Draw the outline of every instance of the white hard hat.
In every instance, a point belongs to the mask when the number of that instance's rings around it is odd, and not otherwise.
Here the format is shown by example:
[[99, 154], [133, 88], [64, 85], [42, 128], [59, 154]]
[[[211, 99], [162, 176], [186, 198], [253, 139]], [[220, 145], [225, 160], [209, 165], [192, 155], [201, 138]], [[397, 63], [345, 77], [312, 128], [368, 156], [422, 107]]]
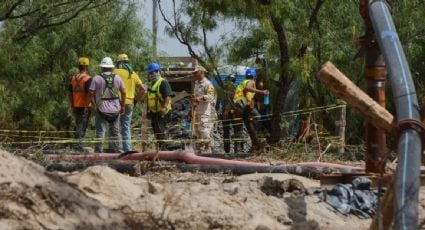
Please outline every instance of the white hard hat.
[[107, 68], [114, 68], [114, 65], [112, 59], [109, 57], [104, 57], [101, 62], [100, 65], [100, 67]]

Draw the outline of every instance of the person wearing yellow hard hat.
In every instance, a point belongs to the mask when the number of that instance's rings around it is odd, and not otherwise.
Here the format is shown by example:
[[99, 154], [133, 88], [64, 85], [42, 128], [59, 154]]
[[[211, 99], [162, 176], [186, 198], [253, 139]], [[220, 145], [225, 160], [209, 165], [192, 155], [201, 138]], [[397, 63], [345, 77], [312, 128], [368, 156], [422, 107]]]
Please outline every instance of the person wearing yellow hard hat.
[[88, 73], [89, 59], [86, 57], [79, 57], [78, 63], [79, 73], [78, 73], [70, 77], [69, 92], [69, 98], [72, 110], [75, 117], [75, 128], [74, 137], [76, 140], [76, 142], [72, 144], [71, 148], [76, 151], [80, 152], [83, 151], [83, 145], [82, 140], [85, 136], [86, 131], [89, 121], [91, 110], [92, 104], [90, 100], [89, 92], [89, 88], [91, 83], [92, 78]]
[[124, 85], [126, 91], [125, 108], [125, 112], [120, 117], [120, 126], [122, 142], [122, 150], [124, 153], [133, 152], [132, 144], [131, 125], [133, 110], [134, 106], [138, 100], [142, 100], [145, 90], [145, 88], [140, 78], [129, 63], [129, 59], [127, 54], [118, 54], [117, 66], [113, 73], [117, 74], [120, 77]]

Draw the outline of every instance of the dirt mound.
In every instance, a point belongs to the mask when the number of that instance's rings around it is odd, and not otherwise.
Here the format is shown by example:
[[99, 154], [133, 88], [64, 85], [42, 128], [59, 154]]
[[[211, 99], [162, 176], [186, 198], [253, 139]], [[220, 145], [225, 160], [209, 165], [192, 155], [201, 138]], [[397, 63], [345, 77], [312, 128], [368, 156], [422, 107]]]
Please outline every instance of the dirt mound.
[[196, 173], [151, 173], [139, 178], [135, 178], [120, 174], [109, 168], [101, 166], [96, 166], [79, 173], [70, 174], [66, 176], [68, 181], [74, 184], [88, 195], [113, 209], [119, 209], [130, 219], [146, 229], [294, 229], [359, 229], [369, 228], [370, 220], [361, 220], [354, 216], [344, 216], [336, 212], [330, 206], [320, 201], [316, 196], [308, 195], [310, 189], [319, 186], [318, 182], [301, 177], [281, 174], [254, 174], [237, 177]]
[[125, 223], [125, 218], [121, 213], [113, 210], [97, 201], [86, 196], [86, 195], [70, 185], [61, 177], [45, 173], [43, 168], [31, 162], [21, 158], [13, 156], [5, 151], [0, 150], [0, 229], [106, 229], [122, 229], [129, 228]]
[[253, 174], [236, 177], [222, 174], [182, 173], [173, 170], [148, 172], [142, 177], [132, 177], [121, 174], [106, 166], [95, 166], [80, 172], [68, 174], [62, 173], [46, 173], [43, 168], [29, 161], [13, 156], [6, 152], [0, 151], [0, 229], [170, 229], [318, 229], [367, 229], [371, 220], [362, 220], [354, 216], [343, 216], [311, 193], [312, 189], [319, 186], [318, 181], [286, 174]]

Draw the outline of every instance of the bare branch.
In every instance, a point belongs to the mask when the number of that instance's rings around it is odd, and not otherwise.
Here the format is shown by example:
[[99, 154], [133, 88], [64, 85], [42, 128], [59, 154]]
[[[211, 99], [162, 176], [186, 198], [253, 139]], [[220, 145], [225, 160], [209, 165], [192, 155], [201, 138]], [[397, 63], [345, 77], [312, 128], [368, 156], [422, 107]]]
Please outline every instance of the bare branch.
[[[204, 45], [205, 52], [210, 60], [213, 68], [216, 72], [217, 73], [217, 77], [216, 79], [222, 89], [226, 88], [225, 87], [220, 77], [220, 75], [216, 61], [216, 59], [212, 56], [210, 47], [208, 46], [206, 30], [204, 26], [202, 26], [203, 42], [203, 47]], [[205, 7], [202, 12], [201, 21], [201, 23], [204, 23], [206, 15], [206, 12]]]
[[[320, 35], [320, 26], [318, 22], [317, 21], [317, 16], [320, 8], [323, 4], [326, 1], [324, 0], [317, 0], [314, 8], [310, 17], [308, 25], [308, 31], [311, 33], [313, 29], [313, 27], [315, 24]], [[302, 45], [298, 53], [298, 57], [304, 57], [307, 51], [307, 48], [310, 42], [310, 41], [305, 42], [307, 43], [302, 44]]]
[[159, 0], [158, 3], [158, 7], [160, 11], [162, 17], [167, 24], [170, 28], [177, 40], [182, 44], [186, 46], [190, 55], [198, 61], [201, 65], [205, 66], [205, 61], [196, 53], [191, 45], [187, 39], [183, 34], [177, 14], [175, 0], [173, 0], [173, 16], [174, 24], [168, 19], [162, 7], [161, 1]]
[[[31, 24], [25, 26], [25, 28], [21, 29], [19, 33], [15, 36], [14, 40], [22, 40], [34, 36], [39, 30], [51, 27], [62, 25], [68, 22], [77, 17], [80, 13], [84, 11], [89, 10], [100, 7], [107, 4], [111, 2], [107, 0], [93, 5], [93, 1], [89, 1], [67, 2], [63, 3], [54, 5], [56, 7], [67, 5], [73, 3], [85, 2], [87, 3], [76, 10], [74, 9], [63, 12], [57, 14], [49, 15], [47, 13], [38, 15], [38, 17], [33, 20]], [[57, 18], [62, 15], [70, 15], [56, 22], [52, 19]], [[52, 8], [53, 10], [53, 5]]]

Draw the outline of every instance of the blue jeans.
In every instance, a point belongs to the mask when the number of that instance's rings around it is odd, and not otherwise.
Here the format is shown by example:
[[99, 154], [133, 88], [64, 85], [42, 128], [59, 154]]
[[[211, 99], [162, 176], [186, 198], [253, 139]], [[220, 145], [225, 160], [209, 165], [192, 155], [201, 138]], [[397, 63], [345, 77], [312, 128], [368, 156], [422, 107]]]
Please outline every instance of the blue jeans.
[[125, 152], [134, 150], [132, 148], [132, 144], [131, 125], [133, 109], [133, 105], [131, 104], [126, 104], [125, 107], [125, 113], [120, 115], [120, 124], [122, 143], [122, 150]]
[[99, 153], [103, 152], [103, 140], [105, 135], [106, 127], [108, 124], [109, 126], [109, 150], [118, 153], [119, 151], [119, 116], [115, 119], [111, 120], [107, 120], [101, 115], [99, 111], [97, 111], [96, 114], [95, 122], [96, 132], [96, 137], [97, 141], [95, 145], [95, 153]]

